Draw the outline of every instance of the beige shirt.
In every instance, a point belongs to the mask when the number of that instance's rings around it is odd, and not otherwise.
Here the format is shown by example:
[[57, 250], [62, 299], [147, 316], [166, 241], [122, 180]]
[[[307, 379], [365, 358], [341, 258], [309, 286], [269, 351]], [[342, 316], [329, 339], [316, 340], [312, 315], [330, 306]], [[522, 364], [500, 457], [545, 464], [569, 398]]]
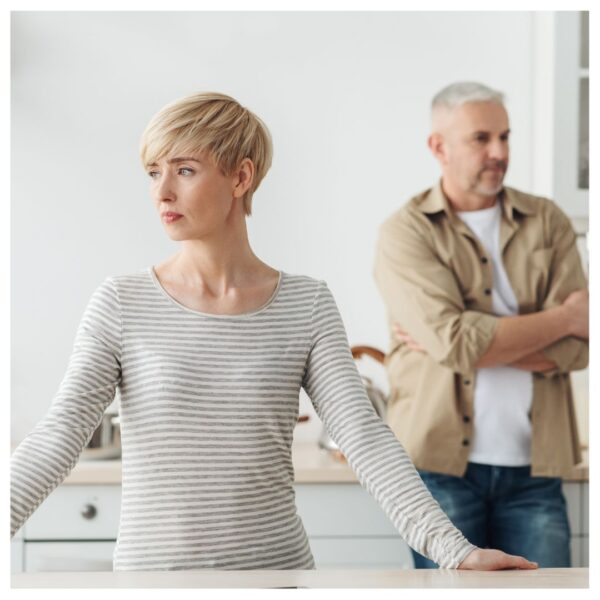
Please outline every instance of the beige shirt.
[[[492, 315], [492, 266], [490, 258], [477, 238], [452, 210], [438, 182], [436, 186], [415, 197], [388, 218], [380, 228], [374, 275], [387, 308], [391, 345], [386, 360], [391, 390], [387, 421], [418, 468], [458, 476], [465, 474], [473, 435], [473, 393], [477, 371], [474, 366], [490, 345], [500, 317]], [[576, 245], [576, 236], [568, 218], [552, 201], [505, 187], [501, 196], [500, 249], [504, 265], [519, 305], [519, 314], [533, 313], [561, 304], [571, 292], [587, 285]], [[581, 459], [569, 371], [586, 368], [588, 361], [588, 342], [569, 336], [549, 346], [542, 352], [557, 364], [557, 369], [533, 374], [531, 463], [533, 476], [566, 476]], [[392, 330], [395, 321], [427, 352], [414, 351], [395, 340]]]

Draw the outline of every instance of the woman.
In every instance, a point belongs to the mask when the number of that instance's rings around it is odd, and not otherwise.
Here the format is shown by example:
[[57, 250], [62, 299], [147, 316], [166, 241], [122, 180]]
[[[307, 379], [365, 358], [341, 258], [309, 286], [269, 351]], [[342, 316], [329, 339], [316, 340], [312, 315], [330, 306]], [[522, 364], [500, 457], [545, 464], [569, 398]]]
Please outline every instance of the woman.
[[142, 137], [141, 158], [150, 178], [151, 194], [170, 238], [181, 242], [181, 251], [158, 265], [129, 275], [106, 278], [91, 297], [80, 323], [68, 369], [49, 411], [12, 455], [11, 536], [73, 468], [119, 386], [121, 394], [122, 478], [122, 510], [114, 561], [114, 570], [235, 569], [311, 569], [315, 566], [304, 528], [295, 508], [291, 444], [298, 413], [299, 390], [304, 387], [319, 415], [363, 485], [373, 495], [410, 546], [443, 567], [473, 569], [536, 568], [535, 563], [497, 551], [475, 548], [451, 523], [425, 487], [400, 443], [377, 415], [367, 397], [349, 349], [343, 324], [331, 293], [323, 281], [278, 271], [261, 261], [250, 248], [246, 226], [254, 192], [270, 167], [272, 152], [269, 131], [258, 118], [230, 97], [219, 94], [196, 94], [165, 107], [150, 122]]

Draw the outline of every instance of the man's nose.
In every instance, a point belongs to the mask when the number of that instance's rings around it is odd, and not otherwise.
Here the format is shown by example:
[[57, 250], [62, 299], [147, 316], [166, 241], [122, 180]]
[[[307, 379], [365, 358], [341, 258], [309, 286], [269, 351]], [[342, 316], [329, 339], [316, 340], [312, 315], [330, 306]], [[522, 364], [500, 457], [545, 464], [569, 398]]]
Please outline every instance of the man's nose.
[[499, 139], [490, 142], [488, 149], [488, 154], [490, 159], [501, 160], [507, 161], [509, 152], [508, 149], [508, 141]]

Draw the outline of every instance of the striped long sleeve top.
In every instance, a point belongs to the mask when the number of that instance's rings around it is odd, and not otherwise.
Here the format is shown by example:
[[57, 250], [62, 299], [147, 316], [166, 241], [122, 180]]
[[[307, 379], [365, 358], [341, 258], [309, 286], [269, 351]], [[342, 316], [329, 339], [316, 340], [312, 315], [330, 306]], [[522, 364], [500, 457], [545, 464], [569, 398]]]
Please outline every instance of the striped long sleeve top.
[[342, 320], [331, 292], [322, 280], [281, 272], [277, 288], [268, 302], [257, 310], [239, 315], [211, 315], [187, 308], [168, 294], [150, 266], [133, 274], [108, 277], [94, 290], [81, 318], [67, 370], [48, 411], [15, 450], [11, 458], [11, 537], [72, 470], [119, 386], [122, 454], [122, 493], [119, 529], [113, 560], [113, 570], [242, 569], [312, 569], [315, 565], [305, 530], [296, 509], [291, 448], [298, 412], [300, 387], [304, 387], [316, 411], [359, 479], [411, 547], [444, 567], [455, 568], [475, 547], [455, 528], [428, 491], [400, 443], [372, 407], [351, 354]]

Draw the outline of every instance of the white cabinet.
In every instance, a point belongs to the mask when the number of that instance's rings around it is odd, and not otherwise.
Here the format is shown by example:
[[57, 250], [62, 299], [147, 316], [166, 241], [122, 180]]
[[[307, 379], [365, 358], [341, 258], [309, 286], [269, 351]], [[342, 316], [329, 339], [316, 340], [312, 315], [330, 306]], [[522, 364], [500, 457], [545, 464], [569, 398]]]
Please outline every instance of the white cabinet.
[[[50, 495], [13, 539], [11, 546], [12, 572], [55, 571], [110, 571], [119, 523], [121, 491], [121, 485], [90, 485], [62, 484]], [[307, 532], [317, 568], [395, 569], [402, 568], [413, 568], [412, 556], [409, 548], [372, 496], [357, 483], [297, 483], [295, 487], [297, 508]], [[571, 544], [574, 567], [588, 566], [588, 483], [565, 482], [563, 486], [572, 533]]]
[[297, 507], [307, 533], [309, 537], [328, 537], [397, 536], [397, 531], [389, 519], [372, 496], [357, 483], [309, 483], [295, 485]]
[[[359, 568], [363, 569], [414, 568], [410, 548], [398, 534], [390, 521], [371, 495], [357, 483], [337, 484], [299, 484], [295, 485], [298, 510], [307, 532], [317, 567], [330, 568]], [[588, 482], [563, 482], [563, 491], [567, 504], [567, 511], [571, 532], [572, 567], [588, 567]]]
[[581, 484], [581, 523], [582, 533], [580, 543], [580, 550], [581, 562], [580, 566], [589, 566], [589, 482], [585, 482]]
[[[24, 525], [18, 535], [22, 535], [21, 561], [20, 568], [25, 572], [42, 571], [111, 571], [120, 515], [121, 485], [62, 485], [54, 490]], [[18, 572], [16, 559], [13, 563], [12, 572]]]
[[121, 485], [61, 485], [54, 490], [24, 525], [24, 535], [27, 540], [115, 540], [118, 532], [120, 513]]
[[563, 492], [567, 505], [567, 514], [571, 532], [571, 536], [582, 536], [581, 509], [581, 484], [565, 483], [563, 485]]
[[399, 535], [389, 519], [370, 494], [357, 483], [348, 483], [320, 484], [295, 484], [296, 504], [306, 530], [317, 568], [395, 569], [400, 568], [414, 568], [410, 548]]
[[25, 544], [24, 560], [27, 572], [42, 571], [113, 571], [113, 554], [116, 543], [115, 541], [105, 541], [87, 542], [83, 541], [65, 542], [32, 541]]
[[317, 568], [330, 568], [334, 569], [343, 568], [366, 569], [412, 569], [414, 565], [409, 546], [399, 537], [361, 537], [343, 538], [311, 537], [309, 540]]
[[24, 548], [23, 533], [20, 529], [11, 540], [11, 573], [20, 573], [24, 571]]
[[567, 510], [571, 534], [571, 554], [573, 567], [589, 567], [589, 559], [588, 546], [589, 542], [588, 515], [588, 501], [589, 487], [587, 482], [565, 482], [563, 485], [563, 491], [567, 504]]

